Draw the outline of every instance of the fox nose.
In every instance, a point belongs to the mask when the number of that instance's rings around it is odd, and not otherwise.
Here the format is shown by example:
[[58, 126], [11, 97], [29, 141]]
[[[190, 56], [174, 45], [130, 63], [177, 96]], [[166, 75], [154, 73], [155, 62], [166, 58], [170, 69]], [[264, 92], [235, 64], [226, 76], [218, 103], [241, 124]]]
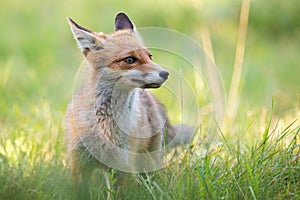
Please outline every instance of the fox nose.
[[169, 75], [169, 73], [168, 72], [163, 70], [163, 72], [162, 70], [159, 74], [159, 76], [165, 80], [167, 80]]

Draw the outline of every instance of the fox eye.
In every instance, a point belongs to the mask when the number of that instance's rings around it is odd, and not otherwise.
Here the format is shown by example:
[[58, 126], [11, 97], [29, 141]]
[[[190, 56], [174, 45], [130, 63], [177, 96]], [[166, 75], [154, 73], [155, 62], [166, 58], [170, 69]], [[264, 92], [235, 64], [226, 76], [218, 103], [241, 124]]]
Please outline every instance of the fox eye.
[[128, 64], [132, 64], [136, 62], [137, 60], [137, 58], [129, 56], [129, 57], [124, 58], [123, 61]]
[[149, 57], [152, 61], [152, 54], [149, 54]]

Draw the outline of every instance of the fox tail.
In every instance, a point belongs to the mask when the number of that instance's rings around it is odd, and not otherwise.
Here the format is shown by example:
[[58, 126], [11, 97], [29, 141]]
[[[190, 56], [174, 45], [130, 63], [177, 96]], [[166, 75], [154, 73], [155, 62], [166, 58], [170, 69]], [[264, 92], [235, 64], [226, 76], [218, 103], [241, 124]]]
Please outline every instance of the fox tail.
[[194, 133], [196, 132], [196, 128], [194, 128], [194, 127], [182, 124], [172, 125], [168, 122], [167, 121], [166, 128], [166, 133], [164, 139], [164, 144], [168, 144], [171, 147], [176, 147], [176, 146], [189, 144], [193, 138]]

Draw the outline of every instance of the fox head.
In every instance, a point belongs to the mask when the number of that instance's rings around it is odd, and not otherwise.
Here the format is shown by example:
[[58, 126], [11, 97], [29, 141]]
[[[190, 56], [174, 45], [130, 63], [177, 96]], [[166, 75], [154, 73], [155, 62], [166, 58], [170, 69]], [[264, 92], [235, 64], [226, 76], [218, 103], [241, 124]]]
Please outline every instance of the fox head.
[[151, 53], [143, 44], [142, 40], [138, 34], [134, 25], [125, 13], [117, 13], [115, 20], [114, 32], [110, 34], [106, 34], [101, 32], [99, 33], [89, 30], [79, 25], [69, 18], [68, 19], [72, 32], [86, 60], [90, 66], [92, 66], [96, 73], [100, 73], [103, 78], [109, 79], [108, 76], [113, 81], [118, 80], [118, 83], [130, 88], [158, 88], [167, 80], [169, 73], [160, 66], [152, 61], [152, 57]]

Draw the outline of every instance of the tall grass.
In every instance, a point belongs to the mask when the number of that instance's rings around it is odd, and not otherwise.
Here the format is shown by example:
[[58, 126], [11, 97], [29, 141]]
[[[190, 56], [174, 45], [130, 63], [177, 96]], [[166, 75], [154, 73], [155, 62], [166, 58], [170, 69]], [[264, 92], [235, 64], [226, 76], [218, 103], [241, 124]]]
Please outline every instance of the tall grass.
[[231, 82], [229, 91], [227, 116], [232, 119], [234, 119], [239, 103], [239, 93], [241, 82], [242, 69], [244, 60], [244, 56], [246, 47], [246, 41], [248, 25], [248, 22], [250, 11], [251, 0], [243, 0], [241, 4], [240, 15], [239, 27], [238, 32], [238, 37], [236, 47], [235, 59], [233, 69]]
[[[128, 180], [126, 190], [122, 192], [112, 190], [112, 196], [116, 199], [300, 199], [299, 183], [300, 175], [299, 153], [300, 127], [297, 121], [287, 124], [283, 120], [276, 121], [271, 113], [262, 112], [260, 116], [245, 116], [240, 114], [241, 120], [254, 123], [247, 123], [246, 128], [237, 128], [241, 124], [233, 124], [230, 134], [221, 132], [218, 142], [210, 144], [207, 152], [203, 151], [203, 146], [197, 144], [189, 149], [183, 159], [175, 162], [166, 168], [147, 176], [148, 180], [138, 177]], [[64, 151], [64, 145], [62, 141], [62, 133], [59, 127], [61, 115], [53, 116], [45, 103], [45, 113], [34, 120], [29, 126], [12, 128], [8, 130], [10, 134], [2, 137], [0, 149], [0, 199], [7, 199], [102, 199], [106, 198], [107, 190], [102, 174], [96, 173], [89, 186], [84, 187], [79, 190], [75, 188], [71, 180]], [[31, 122], [36, 114], [33, 108], [23, 120]], [[265, 118], [260, 127], [256, 123], [259, 117]], [[254, 134], [257, 138], [253, 138]]]

